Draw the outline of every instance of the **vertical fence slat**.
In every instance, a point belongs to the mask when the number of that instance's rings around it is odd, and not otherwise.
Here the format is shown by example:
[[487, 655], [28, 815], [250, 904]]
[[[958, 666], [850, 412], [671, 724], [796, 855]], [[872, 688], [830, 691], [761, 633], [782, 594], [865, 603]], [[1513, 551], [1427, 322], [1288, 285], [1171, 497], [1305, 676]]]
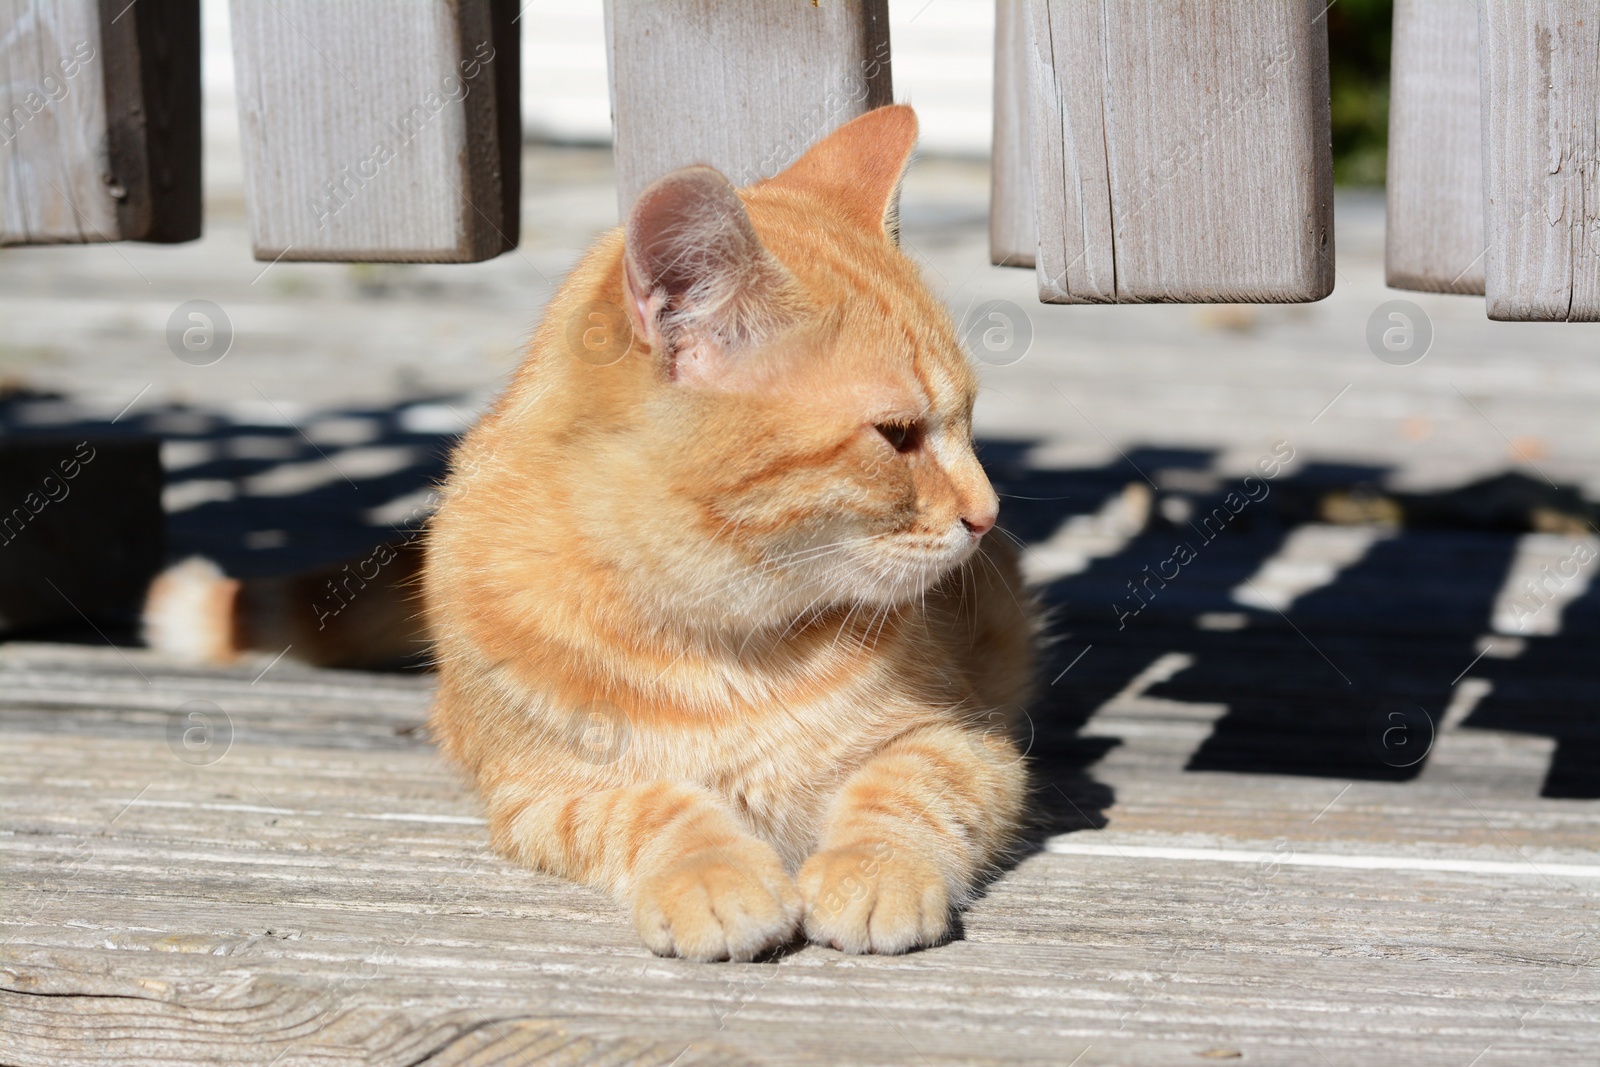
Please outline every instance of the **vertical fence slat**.
[[1106, 77], [1102, 46], [1104, 13], [1099, 5], [1027, 0], [1030, 41], [1030, 147], [1036, 190], [1034, 205], [1037, 230], [1037, 272], [1042, 302], [1115, 302], [1117, 298], [1108, 157], [1109, 139], [1100, 124], [1106, 113]]
[[1028, 55], [1026, 20], [1022, 0], [996, 0], [996, 17], [989, 243], [992, 264], [1034, 268], [1037, 242], [1034, 220], [1034, 183], [1028, 139]]
[[1592, 0], [1484, 0], [1480, 24], [1483, 162], [1486, 236], [1485, 285], [1489, 318], [1505, 320], [1600, 321], [1600, 14]]
[[505, 0], [426, 0], [383, 7], [380, 18], [365, 0], [235, 0], [231, 6], [247, 202], [256, 259], [457, 262], [485, 260], [515, 247], [517, 241], [520, 131], [516, 5]]
[[1387, 176], [1386, 281], [1392, 287], [1422, 291], [1479, 294], [1484, 293], [1484, 241], [1478, 25], [1477, 5], [1459, 0], [1397, 0], [1394, 8]]
[[1157, 4], [1136, 0], [1029, 0], [1031, 147], [1035, 171], [1040, 297], [1047, 302], [1272, 302], [1317, 300], [1330, 293], [1334, 279], [1325, 4], [1316, 0], [1226, 0], [1203, 4]]
[[607, 0], [606, 16], [619, 205], [624, 215], [638, 193], [654, 179], [678, 167], [703, 162], [722, 170], [737, 186], [773, 176], [797, 158], [814, 141], [850, 119], [892, 101], [887, 0], [835, 0], [815, 5], [808, 0], [765, 0], [736, 5], [715, 0], [678, 0], [672, 3]]
[[108, 0], [0, 0], [0, 244], [63, 243], [133, 240], [165, 242], [191, 240], [200, 234], [199, 0], [144, 0], [135, 6]]
[[93, 0], [68, 0], [40, 5], [11, 0], [5, 40], [7, 98], [3, 177], [6, 211], [3, 240], [7, 243], [69, 243], [118, 239], [116, 204], [104, 175], [110, 170], [105, 151], [104, 51], [101, 41], [98, 6]]
[[127, 0], [100, 0], [101, 34], [105, 48], [107, 141], [112, 173], [124, 195], [117, 198], [119, 226], [124, 236], [152, 242], [178, 242], [196, 239], [201, 235], [201, 201], [200, 17], [199, 0], [143, 0], [131, 6]]

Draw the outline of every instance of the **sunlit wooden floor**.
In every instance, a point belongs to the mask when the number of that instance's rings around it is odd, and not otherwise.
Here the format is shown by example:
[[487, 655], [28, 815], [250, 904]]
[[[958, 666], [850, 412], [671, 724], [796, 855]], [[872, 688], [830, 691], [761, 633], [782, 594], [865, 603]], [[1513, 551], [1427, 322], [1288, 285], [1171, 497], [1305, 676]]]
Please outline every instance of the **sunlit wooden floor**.
[[6, 753], [4, 969], [0, 971], [0, 1060], [14, 1064], [1033, 1063], [1185, 1064], [1203, 1056], [1269, 1063], [1585, 1063], [1596, 1049], [1595, 921], [1600, 872], [1595, 803], [1538, 798], [1548, 742], [1456, 727], [1441, 733], [1422, 773], [1406, 783], [1184, 770], [1211, 714], [1204, 706], [1128, 693], [1106, 703], [1082, 733], [1115, 746], [1079, 777], [1055, 764], [1065, 825], [1081, 813], [1083, 829], [1051, 834], [968, 913], [960, 941], [902, 958], [857, 958], [813, 946], [748, 965], [696, 965], [649, 955], [618, 908], [598, 893], [513, 867], [488, 852], [476, 802], [418, 734], [429, 694], [426, 679], [316, 671], [266, 659], [231, 671], [182, 670], [141, 651], [19, 643], [0, 649], [0, 741]]

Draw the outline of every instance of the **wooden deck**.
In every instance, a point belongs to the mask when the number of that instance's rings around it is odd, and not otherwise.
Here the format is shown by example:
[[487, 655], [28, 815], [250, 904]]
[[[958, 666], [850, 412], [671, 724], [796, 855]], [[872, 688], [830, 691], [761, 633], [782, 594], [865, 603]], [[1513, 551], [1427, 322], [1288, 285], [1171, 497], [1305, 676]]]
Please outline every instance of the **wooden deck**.
[[[1085, 733], [1114, 747], [1084, 781], [1054, 767], [1066, 813], [1105, 827], [1056, 835], [998, 882], [967, 916], [962, 941], [902, 958], [854, 958], [812, 947], [753, 965], [706, 966], [654, 958], [640, 946], [625, 915], [598, 893], [515, 868], [486, 852], [477, 804], [418, 734], [429, 690], [424, 679], [339, 674], [263, 662], [228, 672], [181, 670], [139, 651], [15, 643], [0, 651], [7, 799], [3, 1062], [16, 1064], [1013, 1063], [1182, 1064], [1204, 1054], [1270, 1063], [1554, 1063], [1591, 1063], [1597, 1041], [1595, 804], [1537, 798], [1548, 743], [1513, 736], [1446, 730], [1422, 775], [1407, 783], [1182, 771], [1207, 726], [1207, 707], [1127, 695], [1094, 717]], [[214, 732], [180, 759], [191, 700], [211, 702]]]
[[[1434, 318], [1435, 351], [1412, 368], [1380, 363], [1361, 339], [1381, 288], [1381, 204], [1341, 200], [1338, 290], [1307, 309], [1045, 308], [1031, 303], [1032, 274], [984, 267], [983, 167], [921, 164], [906, 192], [906, 241], [958, 312], [983, 299], [1012, 299], [1030, 315], [1034, 346], [1017, 364], [988, 367], [978, 417], [985, 457], [1057, 616], [1031, 757], [1039, 784], [1034, 848], [971, 909], [952, 944], [899, 958], [856, 958], [808, 946], [753, 965], [696, 965], [650, 956], [622, 911], [598, 893], [513, 867], [488, 853], [478, 805], [420, 732], [431, 684], [425, 675], [316, 671], [270, 655], [225, 671], [185, 669], [137, 648], [125, 632], [66, 631], [0, 645], [0, 872], [0, 1064], [244, 1064], [1192, 1064], [1594, 1064], [1600, 1042], [1600, 592], [1585, 571], [1521, 639], [1493, 629], [1516, 582], [1593, 532], [1533, 533], [1451, 492], [1474, 479], [1515, 470], [1514, 488], [1580, 520], [1600, 492], [1598, 327], [1488, 324], [1480, 301], [1410, 294]], [[133, 400], [112, 429], [166, 436], [170, 546], [256, 573], [363, 549], [413, 509], [457, 412], [479, 402], [576, 249], [615, 212], [603, 156], [549, 153], [529, 157], [523, 252], [475, 267], [367, 269], [248, 262], [242, 220], [220, 219], [194, 248], [31, 249], [0, 254], [4, 373], [22, 392], [0, 402], [5, 425], [100, 428]], [[1297, 460], [1122, 627], [1113, 607], [1276, 441], [1292, 441]], [[172, 306], [198, 296], [223, 304], [240, 330], [235, 352], [213, 368], [192, 368], [168, 356], [160, 334]], [[1320, 522], [1319, 511], [1356, 491], [1379, 493], [1405, 524]]]

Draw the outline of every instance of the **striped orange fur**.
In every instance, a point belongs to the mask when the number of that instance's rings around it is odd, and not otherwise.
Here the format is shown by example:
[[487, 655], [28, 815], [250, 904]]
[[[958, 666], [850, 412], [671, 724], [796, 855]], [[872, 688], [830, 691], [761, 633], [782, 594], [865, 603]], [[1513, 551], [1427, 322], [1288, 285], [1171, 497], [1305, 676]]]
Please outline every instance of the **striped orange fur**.
[[609, 889], [631, 906], [640, 935], [653, 951], [698, 959], [747, 959], [797, 934], [853, 952], [897, 952], [945, 938], [953, 914], [1015, 837], [1026, 776], [1010, 727], [1032, 684], [1033, 615], [1010, 552], [989, 535], [999, 503], [972, 451], [970, 420], [977, 382], [948, 315], [894, 239], [894, 205], [917, 125], [908, 107], [883, 107], [839, 128], [778, 177], [738, 191], [705, 167], [672, 173], [642, 193], [624, 227], [600, 239], [553, 300], [508, 391], [461, 444], [429, 534], [423, 585], [442, 678], [431, 725], [445, 752], [472, 775], [486, 804], [495, 848], [532, 866]]

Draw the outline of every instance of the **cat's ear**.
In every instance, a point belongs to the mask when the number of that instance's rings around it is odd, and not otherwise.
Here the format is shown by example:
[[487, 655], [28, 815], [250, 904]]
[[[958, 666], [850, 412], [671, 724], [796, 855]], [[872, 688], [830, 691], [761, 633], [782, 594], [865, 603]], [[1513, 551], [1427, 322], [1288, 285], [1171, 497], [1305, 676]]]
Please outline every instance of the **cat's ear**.
[[863, 228], [882, 231], [898, 240], [898, 195], [901, 180], [917, 139], [917, 120], [913, 109], [905, 105], [889, 105], [872, 110], [842, 125], [812, 146], [798, 161], [772, 179], [771, 184], [807, 191], [822, 198]]
[[738, 195], [726, 177], [709, 166], [693, 166], [670, 173], [644, 189], [630, 211], [625, 227], [624, 290], [634, 331], [664, 358], [670, 378], [710, 382], [727, 375], [741, 350], [757, 344], [790, 322], [798, 307], [798, 289], [790, 274], [760, 242]]

